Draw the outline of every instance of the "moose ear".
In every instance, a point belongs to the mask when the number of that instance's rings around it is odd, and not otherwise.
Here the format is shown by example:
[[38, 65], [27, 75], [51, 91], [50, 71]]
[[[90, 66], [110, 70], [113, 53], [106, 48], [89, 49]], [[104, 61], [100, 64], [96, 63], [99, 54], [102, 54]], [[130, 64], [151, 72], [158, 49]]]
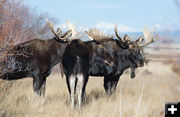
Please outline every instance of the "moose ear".
[[124, 40], [123, 38], [124, 42], [129, 41], [130, 41], [130, 37], [126, 34], [124, 36]]
[[61, 38], [62, 34], [62, 30], [58, 27], [56, 32], [58, 36], [60, 36]]

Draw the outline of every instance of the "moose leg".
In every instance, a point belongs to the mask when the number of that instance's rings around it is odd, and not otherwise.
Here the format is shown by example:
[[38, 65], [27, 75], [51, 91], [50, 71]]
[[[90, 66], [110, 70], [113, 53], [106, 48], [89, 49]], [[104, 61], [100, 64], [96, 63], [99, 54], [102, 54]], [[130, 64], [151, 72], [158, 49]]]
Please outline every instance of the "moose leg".
[[70, 95], [71, 95], [71, 91], [70, 87], [69, 78], [67, 76], [66, 81], [69, 94]]
[[112, 78], [111, 85], [111, 92], [114, 93], [116, 89], [118, 82], [120, 78], [120, 76], [115, 76]]
[[78, 88], [78, 106], [80, 111], [81, 109], [81, 108], [82, 104], [81, 106], [82, 100], [82, 91], [84, 82], [84, 78], [83, 74], [78, 74], [77, 76], [78, 80], [77, 84]]
[[111, 93], [111, 79], [110, 81], [111, 78], [107, 76], [104, 76], [104, 88], [107, 95], [111, 95], [112, 91]]
[[41, 96], [41, 94], [45, 95], [45, 87], [46, 81], [46, 77], [43, 77], [39, 75], [34, 75], [33, 78], [33, 87], [34, 91], [37, 95]]
[[78, 74], [77, 76], [78, 80], [77, 87], [78, 85], [78, 102], [79, 110], [81, 110], [83, 97], [85, 96], [85, 89], [88, 79], [89, 78], [84, 76], [86, 75], [82, 74]]
[[104, 79], [104, 86], [106, 94], [111, 95], [116, 89], [116, 87], [118, 83], [120, 76], [119, 75], [117, 76], [112, 76], [114, 77], [110, 76], [105, 76]]
[[67, 84], [69, 88], [69, 90], [71, 101], [71, 105], [74, 110], [75, 104], [75, 90], [76, 86], [75, 88], [76, 82], [76, 76], [74, 75], [69, 76], [71, 77], [67, 77], [67, 82], [68, 80]]
[[86, 89], [85, 91], [87, 83], [89, 78], [89, 76], [87, 75], [84, 80], [84, 83], [82, 91], [83, 95], [82, 93], [83, 98], [82, 100], [84, 104], [86, 100]]
[[40, 90], [40, 95], [41, 93], [44, 97], [45, 96], [45, 92], [46, 82], [46, 78], [43, 78], [44, 80], [43, 84]]

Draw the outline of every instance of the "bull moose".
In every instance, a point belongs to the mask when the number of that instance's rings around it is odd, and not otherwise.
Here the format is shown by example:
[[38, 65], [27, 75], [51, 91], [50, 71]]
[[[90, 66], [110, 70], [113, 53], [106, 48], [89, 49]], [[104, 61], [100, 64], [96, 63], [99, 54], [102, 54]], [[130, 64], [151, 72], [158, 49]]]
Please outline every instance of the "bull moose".
[[[67, 42], [70, 37], [73, 31], [69, 30], [63, 34], [61, 30], [58, 30], [58, 32], [53, 32], [55, 35], [55, 37], [51, 39], [46, 40], [38, 39], [31, 40], [17, 45], [14, 48], [14, 53], [12, 53], [16, 61], [20, 62], [22, 66], [21, 69], [15, 68], [13, 71], [3, 74], [0, 78], [6, 80], [14, 80], [21, 79], [27, 77], [33, 77], [33, 86], [34, 92], [40, 96], [43, 95], [45, 95], [45, 91], [46, 77], [50, 75], [52, 67], [59, 63], [60, 62], [64, 51], [67, 44]], [[15, 54], [19, 51], [24, 50], [22, 49], [26, 48], [27, 53], [32, 53], [27, 56], [21, 55], [19, 55]], [[26, 70], [27, 64], [29, 68], [27, 69]]]
[[88, 36], [96, 41], [87, 41], [85, 42], [78, 39], [74, 40], [71, 41], [67, 46], [65, 50], [62, 58], [62, 62], [64, 70], [66, 77], [67, 86], [69, 91], [71, 100], [71, 104], [74, 109], [75, 105], [75, 97], [76, 87], [78, 87], [78, 106], [80, 110], [82, 105], [82, 100], [86, 99], [85, 98], [85, 91], [86, 85], [88, 81], [89, 76], [104, 76], [104, 85], [105, 91], [109, 94], [111, 94], [116, 88], [119, 78], [122, 74], [125, 69], [130, 68], [131, 68], [131, 77], [134, 78], [135, 76], [135, 69], [138, 67], [142, 67], [144, 64], [144, 59], [140, 51], [142, 47], [151, 43], [154, 41], [151, 34], [147, 31], [148, 30], [144, 31], [144, 36], [145, 38], [150, 40], [150, 41], [143, 44], [142, 43], [143, 39], [141, 38], [135, 41], [131, 41], [127, 38], [126, 34], [124, 39], [123, 41], [117, 32], [117, 27], [116, 25], [115, 32], [118, 39], [114, 39], [110, 37], [103, 38], [99, 40], [94, 38], [87, 32]]

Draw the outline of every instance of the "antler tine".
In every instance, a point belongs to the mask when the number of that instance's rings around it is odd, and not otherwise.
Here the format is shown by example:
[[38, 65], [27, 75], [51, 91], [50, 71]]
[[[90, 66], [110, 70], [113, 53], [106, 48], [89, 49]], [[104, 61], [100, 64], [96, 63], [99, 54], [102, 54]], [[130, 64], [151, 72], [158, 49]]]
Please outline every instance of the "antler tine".
[[54, 27], [54, 26], [46, 17], [45, 20], [48, 26], [53, 33], [58, 39], [59, 40], [63, 41], [67, 40], [67, 38], [71, 35], [68, 35], [62, 38], [58, 36], [59, 35], [55, 32]]
[[91, 35], [87, 32], [89, 31], [85, 31], [85, 32], [87, 35], [89, 39], [93, 41], [94, 40], [92, 36], [89, 36]]
[[69, 21], [69, 20], [66, 21], [68, 29], [71, 30], [72, 30], [72, 37], [68, 39], [71, 39], [69, 40], [79, 39], [83, 37], [84, 35], [84, 33], [79, 33], [82, 31], [78, 32], [77, 31], [77, 25], [74, 25], [74, 23]]
[[153, 31], [152, 33], [147, 30], [149, 29], [145, 28], [143, 31], [144, 38], [148, 41], [149, 42], [147, 42], [143, 44], [139, 44], [140, 47], [143, 47], [152, 43], [156, 41], [155, 39], [154, 41], [153, 35]]
[[105, 36], [104, 32], [96, 28], [89, 28], [88, 31], [85, 31], [88, 37], [92, 40], [94, 40], [99, 41], [107, 39], [112, 39], [113, 37], [114, 36], [106, 35]]
[[118, 25], [116, 24], [114, 29], [115, 31], [116, 36], [117, 36], [121, 43], [125, 43], [124, 42], [118, 33]]

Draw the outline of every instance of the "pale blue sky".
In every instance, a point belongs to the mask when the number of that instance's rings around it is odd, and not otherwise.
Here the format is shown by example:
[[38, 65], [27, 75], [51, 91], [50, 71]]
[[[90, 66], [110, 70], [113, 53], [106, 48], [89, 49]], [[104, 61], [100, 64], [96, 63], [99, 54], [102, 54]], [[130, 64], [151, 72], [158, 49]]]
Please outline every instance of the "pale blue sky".
[[180, 23], [180, 9], [177, 8], [174, 2], [174, 0], [24, 0], [24, 2], [28, 5], [32, 7], [36, 7], [38, 12], [46, 12], [50, 14], [52, 16], [57, 18], [60, 24], [65, 24], [67, 19], [74, 22], [76, 24], [82, 26], [86, 26], [91, 27], [95, 26], [101, 28], [107, 28], [107, 30], [113, 28], [113, 23], [118, 23], [122, 29], [120, 30], [123, 31], [129, 31], [131, 32], [136, 31], [141, 29], [145, 26], [152, 27], [156, 26], [159, 30], [167, 29], [174, 30], [180, 29], [180, 26], [176, 25]]

